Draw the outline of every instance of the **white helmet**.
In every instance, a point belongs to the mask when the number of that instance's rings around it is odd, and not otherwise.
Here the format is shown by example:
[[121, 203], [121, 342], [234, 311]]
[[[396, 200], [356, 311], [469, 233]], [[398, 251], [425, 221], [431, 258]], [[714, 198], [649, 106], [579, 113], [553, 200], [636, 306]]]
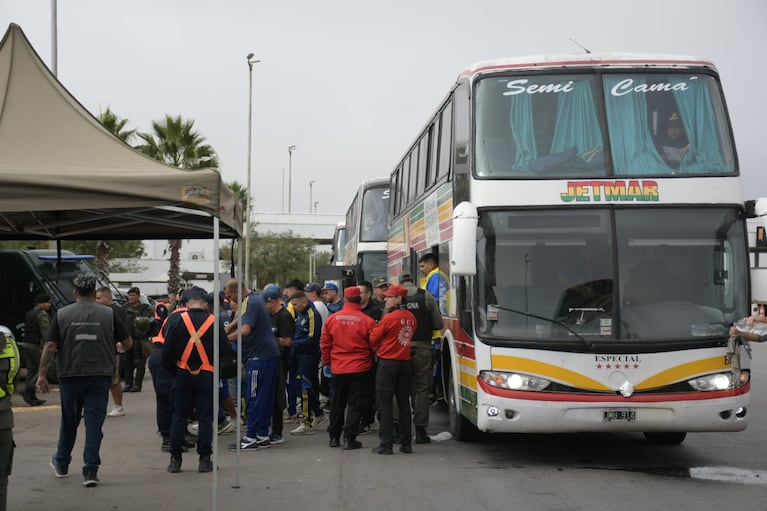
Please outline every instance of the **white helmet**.
[[10, 338], [15, 340], [15, 337], [11, 330], [7, 327], [3, 325], [0, 325], [0, 333], [2, 333], [6, 338]]

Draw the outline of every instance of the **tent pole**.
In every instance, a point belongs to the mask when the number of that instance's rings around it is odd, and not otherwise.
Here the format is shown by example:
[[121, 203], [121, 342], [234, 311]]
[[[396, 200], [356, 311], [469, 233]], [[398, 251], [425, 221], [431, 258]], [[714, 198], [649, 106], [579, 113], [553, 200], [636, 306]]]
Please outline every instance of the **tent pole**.
[[213, 215], [213, 238], [214, 244], [213, 248], [214, 266], [213, 272], [214, 278], [213, 287], [214, 345], [213, 362], [214, 366], [213, 385], [213, 421], [214, 435], [212, 445], [213, 462], [212, 481], [212, 511], [216, 511], [217, 507], [218, 483], [218, 422], [220, 399], [219, 393], [220, 377], [220, 364], [219, 347], [221, 342], [227, 342], [226, 338], [222, 341], [220, 338], [220, 305], [219, 301], [220, 283], [220, 250], [219, 243], [220, 239], [219, 224], [219, 219]]
[[238, 310], [236, 317], [238, 322], [237, 333], [237, 370], [236, 393], [237, 427], [236, 432], [237, 436], [236, 441], [237, 448], [235, 454], [235, 484], [231, 487], [240, 489], [240, 440], [242, 437], [241, 425], [242, 409], [242, 343], [241, 316], [244, 309], [242, 291], [244, 283], [242, 279], [243, 259], [242, 260], [243, 253], [241, 239], [238, 245], [237, 272], [238, 292], [238, 302], [237, 306]]

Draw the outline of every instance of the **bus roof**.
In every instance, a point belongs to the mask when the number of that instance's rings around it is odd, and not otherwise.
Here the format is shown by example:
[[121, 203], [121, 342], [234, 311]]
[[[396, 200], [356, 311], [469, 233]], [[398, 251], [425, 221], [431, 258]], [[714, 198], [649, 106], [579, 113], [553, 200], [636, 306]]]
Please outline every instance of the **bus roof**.
[[389, 185], [390, 181], [390, 177], [383, 177], [370, 179], [365, 180], [361, 183], [360, 188], [367, 189], [375, 187], [379, 187], [383, 185]]
[[676, 55], [653, 54], [611, 53], [599, 54], [585, 53], [583, 54], [560, 54], [528, 56], [479, 62], [470, 66], [459, 75], [459, 79], [464, 77], [473, 78], [480, 74], [505, 70], [544, 69], [560, 69], [570, 67], [599, 67], [603, 68], [648, 67], [668, 68], [679, 67], [706, 67], [716, 70], [713, 63], [696, 57]]

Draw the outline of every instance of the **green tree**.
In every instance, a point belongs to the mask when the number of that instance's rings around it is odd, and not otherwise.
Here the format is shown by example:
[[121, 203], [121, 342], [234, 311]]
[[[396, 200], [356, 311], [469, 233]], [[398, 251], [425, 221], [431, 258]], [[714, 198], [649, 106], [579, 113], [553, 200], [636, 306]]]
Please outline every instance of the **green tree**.
[[132, 138], [136, 135], [137, 129], [127, 130], [126, 127], [128, 120], [117, 116], [108, 106], [107, 109], [99, 114], [99, 120], [103, 126], [123, 142], [130, 143]]
[[[314, 251], [316, 240], [298, 237], [290, 231], [286, 233], [271, 233], [263, 234], [252, 232], [251, 237], [251, 266], [254, 270], [253, 276], [259, 288], [268, 283], [277, 283], [281, 285], [291, 279], [296, 278], [307, 280], [309, 269], [309, 257]], [[231, 260], [231, 247], [221, 248], [221, 260]], [[237, 258], [237, 251], [235, 251], [235, 265]]]
[[[117, 116], [108, 106], [107, 109], [99, 114], [99, 119], [103, 126], [118, 138], [124, 142], [129, 143], [136, 133], [136, 129], [129, 130], [125, 128], [129, 120]], [[111, 259], [113, 255], [114, 245], [115, 241], [105, 240], [98, 240], [95, 251], [96, 262], [95, 260], [96, 267], [100, 272], [107, 273], [109, 269]]]
[[[237, 201], [241, 206], [243, 213], [246, 212], [248, 192], [247, 188], [243, 185], [237, 181], [232, 182], [227, 184], [233, 192]], [[251, 198], [251, 204], [253, 201], [252, 196]]]
[[[135, 148], [153, 158], [175, 167], [186, 169], [213, 168], [218, 168], [218, 159], [213, 147], [205, 143], [205, 138], [194, 129], [194, 120], [189, 119], [185, 120], [178, 116], [174, 117], [166, 114], [163, 120], [152, 122], [152, 133], [138, 133], [138, 137], [144, 142]], [[176, 293], [180, 288], [180, 256], [181, 240], [169, 240], [170, 252], [170, 266], [168, 276], [168, 293]]]

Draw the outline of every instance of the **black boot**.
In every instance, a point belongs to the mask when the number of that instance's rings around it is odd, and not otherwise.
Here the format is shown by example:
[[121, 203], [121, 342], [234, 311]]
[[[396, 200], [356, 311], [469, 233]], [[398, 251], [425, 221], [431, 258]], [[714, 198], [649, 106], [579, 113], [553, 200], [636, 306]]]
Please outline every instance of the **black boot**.
[[380, 446], [372, 449], [373, 454], [386, 455], [392, 455], [393, 451], [391, 446], [387, 446], [381, 445]]
[[340, 446], [340, 441], [339, 437], [331, 436], [329, 440], [329, 447], [335, 448]]
[[362, 447], [362, 445], [358, 440], [357, 442], [356, 437], [352, 436], [345, 437], [343, 449], [346, 450], [351, 450], [358, 449]]
[[171, 473], [177, 473], [181, 471], [182, 458], [181, 455], [173, 455], [172, 453], [171, 457], [170, 462], [166, 470]]
[[211, 460], [210, 455], [200, 455], [199, 458], [198, 472], [202, 473], [205, 472], [212, 472], [213, 468], [213, 465]]
[[427, 432], [425, 427], [416, 427], [416, 435], [415, 444], [426, 444], [432, 442]]

